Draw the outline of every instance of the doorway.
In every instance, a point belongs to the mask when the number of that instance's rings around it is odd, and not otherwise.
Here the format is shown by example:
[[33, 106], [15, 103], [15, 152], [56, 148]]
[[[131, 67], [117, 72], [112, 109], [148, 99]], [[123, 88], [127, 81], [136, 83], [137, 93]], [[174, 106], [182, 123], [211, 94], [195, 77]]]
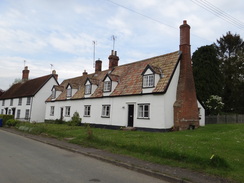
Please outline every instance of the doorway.
[[134, 119], [134, 105], [128, 105], [128, 127], [133, 127]]

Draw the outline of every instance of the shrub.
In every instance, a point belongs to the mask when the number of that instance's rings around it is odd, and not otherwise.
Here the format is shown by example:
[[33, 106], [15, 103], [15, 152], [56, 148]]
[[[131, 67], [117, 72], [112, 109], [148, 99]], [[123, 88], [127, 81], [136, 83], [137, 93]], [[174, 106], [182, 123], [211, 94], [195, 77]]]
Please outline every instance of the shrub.
[[72, 117], [71, 120], [72, 121], [67, 122], [67, 125], [72, 126], [80, 126], [81, 124], [81, 120], [80, 116], [78, 112], [75, 112]]
[[66, 122], [60, 119], [55, 119], [57, 120], [45, 120], [45, 123], [52, 124], [63, 124]]
[[3, 119], [3, 125], [6, 125], [6, 122], [10, 119], [14, 119], [14, 116], [12, 115], [2, 115], [1, 113], [0, 118], [1, 119]]
[[21, 121], [13, 119], [9, 119], [9, 121], [8, 119], [5, 125], [10, 126], [8, 127], [15, 126]]

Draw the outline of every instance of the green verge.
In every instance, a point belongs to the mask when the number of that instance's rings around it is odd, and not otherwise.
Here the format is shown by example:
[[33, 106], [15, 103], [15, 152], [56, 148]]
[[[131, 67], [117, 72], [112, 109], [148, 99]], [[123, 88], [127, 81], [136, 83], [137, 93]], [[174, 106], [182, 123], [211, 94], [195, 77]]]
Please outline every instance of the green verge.
[[229, 124], [207, 125], [194, 130], [190, 130], [177, 132], [161, 133], [157, 133], [137, 131], [132, 131], [112, 130], [86, 127], [82, 126], [68, 126], [64, 124], [40, 124], [20, 123], [15, 127], [20, 130], [35, 134], [42, 134], [54, 137], [60, 139], [71, 139], [69, 142], [82, 145], [82, 146], [98, 148], [107, 150], [111, 152], [132, 156], [144, 160], [156, 163], [187, 168], [215, 175], [219, 176], [239, 182], [244, 182], [244, 128], [244, 124]]

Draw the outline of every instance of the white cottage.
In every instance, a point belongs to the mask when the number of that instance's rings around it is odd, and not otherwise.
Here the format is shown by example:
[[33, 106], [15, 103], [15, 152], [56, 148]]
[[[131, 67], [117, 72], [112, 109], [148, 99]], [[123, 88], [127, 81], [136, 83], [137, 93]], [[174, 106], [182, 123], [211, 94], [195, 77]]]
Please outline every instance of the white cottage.
[[0, 96], [0, 113], [3, 114], [14, 115], [14, 118], [25, 121], [36, 122], [43, 122], [45, 117], [45, 101], [50, 95], [50, 89], [54, 85], [58, 84], [57, 78], [57, 74], [54, 70], [52, 74], [33, 79], [28, 80], [29, 75], [29, 71], [27, 65], [23, 71], [22, 81], [18, 83], [13, 85], [5, 92]]
[[59, 85], [52, 86], [52, 94], [46, 101], [46, 110], [45, 119], [50, 120], [61, 119], [66, 121], [70, 120], [74, 113], [78, 112], [82, 118], [82, 123], [87, 123], [98, 126], [104, 126], [117, 128], [122, 127], [134, 127], [140, 129], [148, 129], [162, 131], [171, 129], [182, 130], [192, 127], [197, 127], [205, 124], [205, 115], [203, 106], [197, 101], [191, 65], [189, 33], [190, 28], [185, 21], [181, 27], [181, 36], [180, 51], [176, 51], [171, 53], [123, 65], [118, 65], [119, 58], [114, 50], [109, 57], [109, 68], [102, 71], [102, 61], [97, 60], [95, 64], [95, 72], [91, 74], [84, 72], [82, 76], [65, 80]]

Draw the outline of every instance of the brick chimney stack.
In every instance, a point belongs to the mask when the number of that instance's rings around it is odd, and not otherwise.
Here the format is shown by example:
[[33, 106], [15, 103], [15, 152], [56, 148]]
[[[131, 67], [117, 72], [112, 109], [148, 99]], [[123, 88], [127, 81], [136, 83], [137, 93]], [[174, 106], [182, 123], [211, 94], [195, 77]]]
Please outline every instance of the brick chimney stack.
[[100, 72], [102, 69], [102, 61], [100, 60], [96, 60], [95, 65], [95, 73]]
[[58, 79], [58, 74], [56, 74], [56, 70], [54, 70], [53, 69], [52, 74], [55, 78], [57, 81]]
[[108, 57], [109, 61], [109, 69], [113, 69], [114, 67], [118, 66], [119, 57], [117, 55], [117, 51], [112, 50], [111, 53], [112, 54]]
[[178, 82], [176, 100], [174, 104], [174, 126], [175, 130], [183, 130], [191, 128], [199, 127], [199, 115], [197, 101], [195, 86], [193, 75], [191, 60], [191, 56], [190, 35], [190, 26], [188, 25], [186, 20], [184, 20], [183, 23], [184, 24], [180, 26], [180, 49], [181, 53], [180, 70], [180, 74]]
[[25, 66], [24, 70], [22, 72], [22, 82], [24, 82], [28, 80], [29, 78], [29, 72], [31, 71], [28, 70], [28, 66]]

